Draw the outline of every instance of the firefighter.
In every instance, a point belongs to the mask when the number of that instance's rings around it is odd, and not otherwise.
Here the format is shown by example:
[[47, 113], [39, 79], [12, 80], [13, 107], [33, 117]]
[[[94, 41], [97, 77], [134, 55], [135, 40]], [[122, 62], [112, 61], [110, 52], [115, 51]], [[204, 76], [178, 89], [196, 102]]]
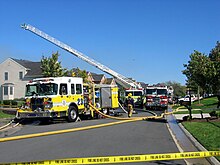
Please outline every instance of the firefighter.
[[132, 114], [134, 105], [134, 100], [131, 96], [133, 95], [130, 93], [129, 92], [128, 97], [126, 100], [126, 104], [128, 109], [128, 117], [130, 118]]

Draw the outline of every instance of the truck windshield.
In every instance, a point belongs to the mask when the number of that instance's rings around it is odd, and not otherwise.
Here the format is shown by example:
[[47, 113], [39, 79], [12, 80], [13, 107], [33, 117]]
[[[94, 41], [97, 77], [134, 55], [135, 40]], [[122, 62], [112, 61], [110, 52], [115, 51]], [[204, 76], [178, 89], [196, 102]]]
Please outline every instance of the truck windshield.
[[49, 95], [56, 95], [58, 90], [58, 85], [53, 83], [50, 83], [46, 84], [39, 84], [27, 85], [26, 88], [26, 92], [25, 96], [32, 96], [36, 95], [40, 96]]
[[126, 91], [126, 95], [127, 97], [129, 93], [131, 93], [133, 97], [134, 96], [142, 96], [142, 91]]
[[167, 95], [167, 90], [165, 89], [157, 89], [157, 94], [160, 95]]
[[146, 89], [146, 94], [149, 95], [167, 95], [167, 90], [165, 89]]
[[157, 94], [157, 90], [155, 89], [146, 89], [146, 94], [149, 94], [154, 95], [152, 94], [156, 95]]

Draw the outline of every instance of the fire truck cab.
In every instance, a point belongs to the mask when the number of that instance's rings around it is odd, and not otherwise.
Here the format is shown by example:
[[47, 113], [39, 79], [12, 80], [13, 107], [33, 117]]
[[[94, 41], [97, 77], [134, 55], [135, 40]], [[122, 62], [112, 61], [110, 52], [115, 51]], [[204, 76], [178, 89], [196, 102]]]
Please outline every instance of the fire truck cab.
[[102, 88], [101, 86], [95, 87], [94, 84], [83, 84], [82, 78], [76, 77], [51, 77], [47, 78], [38, 78], [31, 81], [26, 85], [25, 103], [22, 107], [18, 109], [16, 117], [17, 119], [30, 118], [57, 118], [64, 117], [70, 122], [76, 121], [79, 115], [81, 114], [94, 116], [94, 110], [88, 105], [91, 103], [96, 106], [100, 111], [103, 108], [118, 108], [118, 102], [117, 87], [105, 86], [107, 90], [107, 88], [111, 91], [107, 93], [109, 95], [104, 97], [109, 99], [112, 104], [104, 105], [103, 100], [101, 100], [101, 96], [96, 94], [101, 92]]
[[129, 89], [125, 90], [125, 98], [128, 98], [128, 94], [130, 93], [133, 95], [131, 96], [134, 100], [134, 104], [136, 108], [137, 107], [143, 108], [144, 100], [144, 90], [142, 89]]
[[167, 109], [168, 105], [168, 90], [167, 86], [147, 86], [146, 89], [145, 93], [146, 95], [146, 101], [145, 105], [146, 109], [156, 109], [154, 110], [161, 109], [159, 110], [163, 109]]

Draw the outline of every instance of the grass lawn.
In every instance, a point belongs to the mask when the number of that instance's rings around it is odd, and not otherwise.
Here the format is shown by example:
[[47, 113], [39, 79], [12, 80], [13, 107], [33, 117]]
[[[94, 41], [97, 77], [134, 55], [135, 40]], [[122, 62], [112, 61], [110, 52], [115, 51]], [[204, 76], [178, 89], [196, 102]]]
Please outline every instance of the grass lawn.
[[[209, 113], [214, 110], [216, 110], [217, 106], [218, 99], [216, 98], [218, 97], [209, 97], [211, 98], [206, 98], [199, 101], [194, 101], [196, 102], [192, 103], [192, 114], [199, 114], [202, 112], [199, 110], [193, 110], [196, 109], [201, 109], [203, 113]], [[185, 111], [181, 111], [175, 112], [175, 114], [187, 114], [190, 112], [187, 110]], [[180, 111], [181, 109], [186, 109], [186, 107], [182, 106], [174, 106], [173, 109], [175, 109], [179, 107], [180, 107]], [[220, 109], [217, 110], [220, 111]]]
[[1, 109], [0, 111], [0, 118], [12, 118], [16, 116], [14, 115], [12, 115], [4, 113]]
[[[207, 150], [211, 151], [220, 150], [220, 122], [218, 121], [201, 122], [189, 121], [185, 121], [187, 122], [182, 122], [183, 126], [203, 145]], [[213, 111], [213, 110], [220, 111], [220, 109], [217, 109], [216, 110], [218, 101], [217, 97], [209, 97], [211, 98], [206, 98], [196, 102], [192, 103], [192, 114], [200, 114], [202, 110], [202, 113], [209, 113]], [[187, 110], [185, 111], [181, 111], [175, 112], [175, 114], [189, 114], [189, 111]], [[186, 107], [182, 106], [174, 106], [173, 109], [180, 107], [180, 111], [181, 109], [186, 109]], [[220, 161], [220, 156], [216, 158]], [[196, 109], [201, 109], [201, 111], [199, 110], [193, 110]]]
[[[207, 150], [212, 151], [219, 151], [220, 149], [220, 122], [212, 121], [214, 122], [184, 122], [182, 123], [185, 128], [203, 145]], [[220, 156], [218, 156], [217, 159], [220, 160]]]
[[217, 107], [218, 100], [217, 97], [209, 97], [211, 98], [206, 98], [199, 101], [195, 101], [192, 105], [192, 108], [196, 108], [209, 109], [213, 109]]

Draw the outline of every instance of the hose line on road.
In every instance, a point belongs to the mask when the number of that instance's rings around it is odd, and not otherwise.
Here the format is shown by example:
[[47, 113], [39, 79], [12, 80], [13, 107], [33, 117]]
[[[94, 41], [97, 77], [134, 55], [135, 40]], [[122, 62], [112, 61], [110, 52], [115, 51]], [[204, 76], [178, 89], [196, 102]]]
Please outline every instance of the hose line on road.
[[1, 126], [0, 129], [1, 130], [7, 127], [12, 124], [12, 121], [11, 121], [5, 125]]
[[44, 136], [55, 135], [60, 134], [73, 132], [86, 130], [98, 128], [104, 127], [111, 126], [119, 124], [142, 120], [140, 117], [139, 119], [127, 120], [120, 121], [108, 123], [96, 125], [89, 126], [76, 128], [62, 130], [47, 132], [39, 133], [24, 135], [17, 136], [4, 138], [0, 138], [0, 142], [4, 142], [8, 141], [19, 140], [23, 139], [39, 137]]
[[[10, 126], [10, 124], [11, 126], [14, 121], [15, 120], [13, 120], [10, 121], [10, 122], [0, 127], [0, 130], [2, 130]], [[20, 125], [19, 121], [17, 124], [16, 122], [16, 124], [12, 126], [12, 128], [16, 127]]]
[[9, 141], [25, 139], [30, 138], [32, 138], [44, 136], [55, 135], [60, 134], [73, 132], [86, 130], [98, 128], [109, 126], [111, 126], [119, 124], [131, 122], [135, 121], [139, 121], [143, 120], [147, 118], [153, 118], [154, 116], [143, 117], [127, 118], [123, 118], [115, 117], [107, 115], [106, 115], [94, 107], [95, 106], [89, 105], [100, 114], [106, 117], [113, 119], [122, 120], [120, 121], [114, 122], [102, 124], [90, 126], [83, 127], [77, 128], [68, 129], [55, 131], [39, 133], [25, 135], [10, 137], [4, 138], [0, 138], [0, 142], [5, 142]]
[[118, 120], [142, 120], [151, 119], [155, 119], [162, 118], [162, 116], [158, 116], [155, 114], [152, 116], [135, 117], [127, 118], [129, 117], [125, 118], [112, 116], [105, 114], [98, 110], [94, 105], [90, 104], [89, 104], [91, 108], [92, 108], [99, 114], [104, 117]]
[[[73, 132], [86, 130], [98, 128], [109, 126], [111, 126], [119, 124], [131, 122], [136, 121], [138, 121], [150, 119], [159, 119], [163, 117], [165, 113], [160, 116], [150, 116], [140, 117], [124, 118], [116, 117], [108, 115], [105, 114], [101, 112], [96, 108], [92, 105], [90, 104], [91, 107], [97, 112], [101, 115], [107, 118], [115, 119], [118, 120], [122, 120], [120, 121], [114, 122], [102, 124], [90, 126], [83, 127], [77, 128], [68, 129], [55, 131], [39, 133], [24, 135], [17, 136], [4, 138], [0, 138], [0, 142], [4, 142], [8, 141], [19, 140], [23, 139], [39, 137], [44, 136], [55, 135], [60, 134]], [[11, 124], [12, 123], [8, 123], [7, 126]], [[16, 124], [19, 125], [19, 124], [20, 123]]]

